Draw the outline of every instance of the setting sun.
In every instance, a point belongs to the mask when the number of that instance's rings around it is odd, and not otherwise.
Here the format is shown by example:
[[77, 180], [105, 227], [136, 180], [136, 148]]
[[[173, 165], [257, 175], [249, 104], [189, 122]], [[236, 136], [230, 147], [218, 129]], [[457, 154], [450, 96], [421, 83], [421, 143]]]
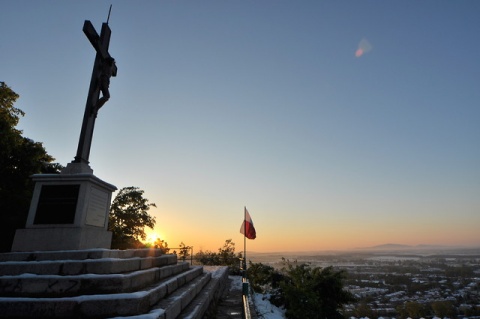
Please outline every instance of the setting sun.
[[152, 230], [150, 232], [146, 231], [147, 235], [146, 240], [143, 242], [148, 243], [154, 244], [158, 239], [164, 239], [157, 233]]

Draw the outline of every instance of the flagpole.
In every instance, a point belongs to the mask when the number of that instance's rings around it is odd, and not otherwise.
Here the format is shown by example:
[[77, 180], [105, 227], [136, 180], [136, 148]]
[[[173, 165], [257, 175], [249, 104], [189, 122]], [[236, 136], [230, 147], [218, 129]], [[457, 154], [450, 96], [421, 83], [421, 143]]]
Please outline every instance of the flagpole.
[[248, 277], [247, 276], [246, 272], [247, 270], [246, 253], [246, 206], [244, 206], [244, 232], [243, 230], [244, 236], [244, 266], [243, 264], [244, 272], [244, 278]]

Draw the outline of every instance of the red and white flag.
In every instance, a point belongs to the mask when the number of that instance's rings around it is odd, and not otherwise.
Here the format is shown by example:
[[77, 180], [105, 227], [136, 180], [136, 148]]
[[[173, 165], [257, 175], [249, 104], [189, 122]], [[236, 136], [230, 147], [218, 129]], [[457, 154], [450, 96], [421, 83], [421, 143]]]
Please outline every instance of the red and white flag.
[[240, 233], [245, 234], [243, 235], [249, 239], [255, 239], [256, 237], [256, 230], [255, 230], [253, 222], [245, 206], [245, 218], [242, 224], [240, 231]]

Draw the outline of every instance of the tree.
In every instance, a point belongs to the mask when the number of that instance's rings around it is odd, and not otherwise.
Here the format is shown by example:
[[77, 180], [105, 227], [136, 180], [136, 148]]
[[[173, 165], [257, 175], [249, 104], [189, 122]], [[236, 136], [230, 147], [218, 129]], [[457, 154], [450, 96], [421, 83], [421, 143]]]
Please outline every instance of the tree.
[[112, 203], [109, 216], [109, 230], [112, 231], [112, 248], [119, 249], [137, 248], [142, 245], [140, 241], [146, 239], [145, 227], [153, 228], [156, 222], [154, 217], [147, 213], [151, 206], [156, 207], [155, 203], [149, 203], [148, 199], [143, 197], [144, 191], [136, 187], [125, 187], [120, 190]]
[[431, 305], [433, 311], [435, 315], [436, 316], [440, 318], [451, 318], [455, 317], [456, 313], [455, 308], [452, 302], [448, 301], [434, 301]]
[[287, 317], [294, 319], [298, 318], [339, 319], [344, 317], [340, 312], [344, 304], [356, 301], [351, 293], [343, 289], [343, 282], [346, 276], [345, 271], [335, 271], [331, 266], [326, 268], [316, 267], [311, 267], [307, 264], [298, 264], [296, 261], [293, 263], [284, 260], [284, 266], [282, 269], [287, 279], [280, 285], [284, 296]]
[[166, 241], [159, 238], [157, 238], [153, 244], [153, 248], [160, 249], [165, 253], [168, 253], [170, 249], [168, 247], [168, 243]]
[[180, 259], [184, 262], [186, 261], [186, 258], [190, 256], [190, 250], [193, 248], [190, 246], [186, 246], [182, 241], [179, 246], [180, 249], [179, 254]]
[[250, 263], [248, 270], [248, 277], [251, 284], [255, 291], [259, 291], [270, 295], [270, 302], [275, 305], [286, 309], [286, 317], [293, 319], [301, 318], [336, 319], [344, 318], [340, 311], [345, 304], [355, 301], [353, 295], [344, 289], [344, 281], [346, 277], [346, 272], [342, 270], [336, 271], [331, 267], [322, 268], [320, 267], [313, 267], [304, 263], [291, 262], [282, 258], [284, 265], [281, 270], [259, 263]]
[[221, 264], [226, 265], [238, 264], [238, 259], [236, 255], [235, 254], [235, 243], [231, 240], [233, 239], [227, 239], [222, 247], [218, 249], [218, 253], [220, 260]]
[[401, 318], [417, 318], [426, 317], [428, 314], [428, 310], [426, 306], [415, 301], [406, 301], [405, 304], [398, 306], [396, 310], [399, 314]]
[[239, 261], [242, 256], [242, 253], [235, 254], [235, 243], [231, 239], [227, 239], [222, 247], [218, 248], [218, 253], [212, 252], [207, 250], [205, 252], [201, 250], [195, 254], [195, 260], [204, 265], [217, 265], [228, 266], [230, 274], [239, 274], [240, 270]]
[[355, 306], [353, 313], [355, 317], [359, 318], [363, 318], [367, 317], [370, 318], [374, 318], [374, 313], [371, 307], [365, 302], [362, 302]]
[[11, 247], [16, 229], [25, 227], [29, 207], [33, 191], [34, 183], [29, 177], [34, 174], [45, 173], [58, 173], [62, 167], [58, 163], [53, 163], [54, 158], [48, 154], [41, 143], [22, 136], [23, 132], [16, 128], [21, 117], [25, 115], [23, 111], [14, 107], [14, 104], [20, 96], [3, 82], [0, 82], [0, 198], [0, 251], [9, 251]]
[[250, 260], [247, 272], [247, 277], [252, 288], [256, 292], [269, 295], [269, 302], [279, 307], [283, 307], [285, 305], [285, 301], [281, 287], [281, 285], [286, 279], [285, 275], [271, 266], [260, 263], [252, 263]]

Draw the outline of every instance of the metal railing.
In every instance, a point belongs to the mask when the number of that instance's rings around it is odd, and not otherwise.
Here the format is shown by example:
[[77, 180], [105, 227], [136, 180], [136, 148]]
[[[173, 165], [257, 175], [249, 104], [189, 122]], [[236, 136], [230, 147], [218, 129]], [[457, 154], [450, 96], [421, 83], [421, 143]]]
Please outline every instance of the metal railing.
[[243, 313], [243, 318], [246, 319], [251, 319], [250, 304], [250, 298], [249, 283], [247, 278], [242, 278], [242, 293]]
[[[190, 262], [190, 264], [193, 265], [193, 260], [194, 256], [193, 251], [193, 246], [185, 246], [187, 247], [171, 248], [169, 246], [168, 251], [168, 253], [174, 254], [178, 256], [177, 258], [180, 260], [186, 261], [186, 260], [189, 256]], [[184, 252], [188, 251], [189, 249], [190, 253], [185, 254]], [[179, 250], [179, 252], [176, 251]]]

